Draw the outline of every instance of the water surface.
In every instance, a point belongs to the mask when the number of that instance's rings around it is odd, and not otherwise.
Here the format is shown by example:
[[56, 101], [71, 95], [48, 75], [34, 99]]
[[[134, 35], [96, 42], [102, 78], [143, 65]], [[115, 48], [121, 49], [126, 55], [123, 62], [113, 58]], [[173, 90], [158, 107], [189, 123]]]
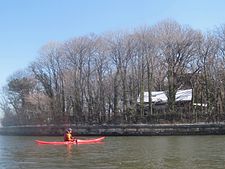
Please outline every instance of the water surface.
[[224, 169], [225, 163], [225, 136], [179, 136], [147, 137], [107, 137], [102, 144], [78, 145], [39, 145], [34, 142], [35, 139], [50, 141], [61, 141], [63, 137], [36, 137], [6, 136], [0, 136], [0, 169], [65, 169], [69, 168], [80, 169], [147, 169], [216, 169]]

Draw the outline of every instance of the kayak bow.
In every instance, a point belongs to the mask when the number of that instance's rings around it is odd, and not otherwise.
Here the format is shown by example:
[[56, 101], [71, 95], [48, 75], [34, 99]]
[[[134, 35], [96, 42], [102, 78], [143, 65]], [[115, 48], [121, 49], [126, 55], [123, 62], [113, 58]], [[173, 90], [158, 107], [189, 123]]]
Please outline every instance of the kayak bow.
[[103, 137], [101, 137], [93, 139], [89, 139], [85, 140], [77, 139], [77, 143], [76, 141], [60, 141], [62, 142], [58, 141], [49, 141], [35, 140], [36, 143], [41, 144], [45, 144], [60, 145], [75, 144], [85, 144], [98, 143], [102, 141], [105, 137], [104, 135]]

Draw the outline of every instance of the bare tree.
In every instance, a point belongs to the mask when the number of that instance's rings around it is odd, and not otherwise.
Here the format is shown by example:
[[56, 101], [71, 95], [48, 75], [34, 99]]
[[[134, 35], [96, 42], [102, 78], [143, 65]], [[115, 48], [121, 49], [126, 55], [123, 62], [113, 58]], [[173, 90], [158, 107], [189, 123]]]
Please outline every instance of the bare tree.
[[[94, 49], [93, 46], [93, 40], [89, 37], [82, 37], [80, 38], [76, 38], [65, 43], [64, 48], [65, 55], [67, 59], [67, 62], [69, 62], [69, 68], [73, 75], [72, 85], [73, 91], [73, 95], [71, 95], [71, 98], [73, 98], [74, 115], [75, 115], [77, 121], [83, 121], [84, 119], [88, 120], [89, 116], [89, 112], [91, 109], [91, 102], [92, 98], [90, 86], [91, 84], [90, 78], [91, 74], [91, 70], [92, 54]], [[87, 111], [86, 109], [87, 106]]]
[[40, 51], [40, 58], [30, 66], [30, 68], [34, 74], [35, 78], [39, 81], [41, 86], [42, 86], [45, 93], [49, 98], [50, 100], [50, 110], [49, 110], [52, 114], [50, 118], [52, 119], [52, 122], [57, 122], [64, 118], [63, 117], [65, 112], [65, 105], [64, 84], [64, 75], [62, 55], [60, 49], [60, 45], [59, 43], [51, 42], [44, 46]]
[[179, 79], [177, 78], [183, 76], [189, 72], [188, 68], [190, 63], [196, 55], [197, 48], [197, 44], [201, 35], [200, 33], [186, 26], [182, 26], [177, 23], [178, 22], [170, 21], [165, 21], [161, 23], [159, 23], [155, 28], [156, 33], [157, 31], [158, 36], [159, 46], [163, 60], [167, 68], [168, 91], [167, 95], [168, 97], [169, 112], [174, 112], [175, 108], [175, 96], [178, 89], [182, 86], [182, 82], [177, 80]]

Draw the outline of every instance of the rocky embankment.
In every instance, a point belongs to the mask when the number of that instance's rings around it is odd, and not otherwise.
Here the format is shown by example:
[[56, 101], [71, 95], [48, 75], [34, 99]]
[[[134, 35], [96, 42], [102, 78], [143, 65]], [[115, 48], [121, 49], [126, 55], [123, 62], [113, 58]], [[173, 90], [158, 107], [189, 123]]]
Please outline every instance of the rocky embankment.
[[20, 126], [0, 127], [0, 135], [19, 135], [42, 136], [61, 136], [64, 132], [67, 127], [71, 127], [74, 131], [74, 135], [94, 135], [117, 136], [159, 136], [182, 135], [210, 135], [215, 134], [213, 135], [225, 134], [225, 123], [212, 123], [208, 124], [202, 123], [198, 123], [194, 124], [157, 124], [153, 125], [147, 124], [112, 125], [30, 125]]

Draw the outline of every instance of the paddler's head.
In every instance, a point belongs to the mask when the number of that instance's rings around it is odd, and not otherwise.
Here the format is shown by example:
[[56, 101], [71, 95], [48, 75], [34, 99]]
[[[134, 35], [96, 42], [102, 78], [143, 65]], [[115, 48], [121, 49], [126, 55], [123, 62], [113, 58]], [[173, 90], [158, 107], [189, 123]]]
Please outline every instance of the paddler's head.
[[72, 129], [70, 128], [69, 128], [65, 131], [68, 133], [72, 133]]

